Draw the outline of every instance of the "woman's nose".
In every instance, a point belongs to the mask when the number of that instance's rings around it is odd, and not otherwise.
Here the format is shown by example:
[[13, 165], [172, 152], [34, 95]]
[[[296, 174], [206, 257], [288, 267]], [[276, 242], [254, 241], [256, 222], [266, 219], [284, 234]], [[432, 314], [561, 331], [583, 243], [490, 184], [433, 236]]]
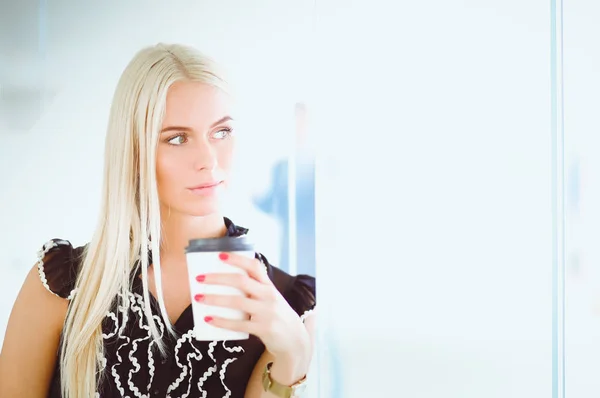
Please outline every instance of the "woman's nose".
[[197, 170], [214, 170], [217, 165], [217, 158], [215, 148], [208, 142], [204, 141], [199, 144], [195, 150], [196, 154], [194, 161], [194, 168]]

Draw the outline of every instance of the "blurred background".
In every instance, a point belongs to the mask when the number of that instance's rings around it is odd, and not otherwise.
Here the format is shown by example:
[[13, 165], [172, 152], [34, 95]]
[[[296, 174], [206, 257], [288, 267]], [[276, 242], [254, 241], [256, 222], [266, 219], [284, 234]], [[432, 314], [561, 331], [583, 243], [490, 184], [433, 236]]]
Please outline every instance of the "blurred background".
[[600, 13], [600, 3], [582, 0], [569, 0], [564, 3], [563, 18], [564, 74], [565, 187], [566, 225], [565, 257], [566, 261], [565, 294], [565, 342], [566, 364], [565, 384], [567, 396], [582, 397], [598, 396], [600, 392], [600, 378], [596, 376], [600, 370], [600, 156], [600, 120], [597, 115], [600, 108], [600, 76], [598, 72], [600, 64], [600, 47], [594, 37], [600, 37], [600, 27], [597, 23]]
[[517, 0], [388, 2], [380, 0], [204, 1], [86, 3], [63, 0], [4, 2], [0, 3], [0, 222], [0, 337], [18, 290], [41, 245], [52, 237], [64, 237], [79, 245], [87, 243], [94, 225], [99, 204], [104, 136], [112, 93], [122, 69], [140, 47], [158, 42], [180, 42], [195, 45], [227, 66], [238, 87], [245, 130], [240, 136], [239, 200], [231, 204], [231, 218], [248, 227], [267, 257], [290, 272], [318, 273], [320, 346], [315, 372], [319, 377], [313, 397], [552, 397], [587, 398], [600, 396], [600, 172], [599, 69], [600, 3], [588, 0]]

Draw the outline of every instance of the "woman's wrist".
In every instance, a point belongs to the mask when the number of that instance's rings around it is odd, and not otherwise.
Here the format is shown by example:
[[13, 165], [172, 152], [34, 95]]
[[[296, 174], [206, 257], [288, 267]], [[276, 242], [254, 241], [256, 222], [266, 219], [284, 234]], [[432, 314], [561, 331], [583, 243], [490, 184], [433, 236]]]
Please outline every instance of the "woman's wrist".
[[283, 353], [275, 355], [270, 372], [271, 378], [281, 384], [290, 386], [303, 379], [307, 374], [309, 370], [312, 357], [312, 353], [310, 341], [307, 333], [305, 338], [303, 338], [302, 341], [297, 344], [296, 349], [291, 352]]

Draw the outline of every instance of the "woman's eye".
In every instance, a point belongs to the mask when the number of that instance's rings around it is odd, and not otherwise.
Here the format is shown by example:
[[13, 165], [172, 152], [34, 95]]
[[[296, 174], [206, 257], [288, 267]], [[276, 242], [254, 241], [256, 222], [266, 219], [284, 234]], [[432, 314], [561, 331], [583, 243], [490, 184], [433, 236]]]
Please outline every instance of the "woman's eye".
[[212, 134], [212, 138], [220, 140], [228, 137], [231, 135], [232, 131], [231, 129], [226, 128], [217, 131]]
[[185, 143], [186, 141], [186, 137], [183, 135], [178, 135], [173, 137], [168, 140], [168, 143], [172, 145], [180, 145]]

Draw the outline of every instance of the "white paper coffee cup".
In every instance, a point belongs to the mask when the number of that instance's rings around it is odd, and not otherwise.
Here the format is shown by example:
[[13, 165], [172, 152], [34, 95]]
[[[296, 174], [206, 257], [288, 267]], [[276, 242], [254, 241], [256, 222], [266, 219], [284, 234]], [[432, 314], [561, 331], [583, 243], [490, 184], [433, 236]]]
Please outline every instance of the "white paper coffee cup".
[[198, 302], [193, 298], [198, 294], [243, 295], [244, 293], [239, 290], [229, 286], [211, 285], [200, 283], [196, 280], [196, 276], [214, 273], [246, 273], [238, 267], [227, 264], [218, 258], [220, 252], [231, 252], [253, 258], [255, 254], [253, 245], [243, 236], [241, 237], [231, 237], [191, 240], [186, 250], [187, 264], [189, 280], [194, 323], [194, 333], [196, 340], [207, 341], [241, 340], [250, 338], [247, 333], [218, 328], [205, 322], [204, 317], [209, 316], [216, 316], [236, 320], [244, 320], [249, 318], [247, 313], [234, 309], [207, 305], [202, 302]]

